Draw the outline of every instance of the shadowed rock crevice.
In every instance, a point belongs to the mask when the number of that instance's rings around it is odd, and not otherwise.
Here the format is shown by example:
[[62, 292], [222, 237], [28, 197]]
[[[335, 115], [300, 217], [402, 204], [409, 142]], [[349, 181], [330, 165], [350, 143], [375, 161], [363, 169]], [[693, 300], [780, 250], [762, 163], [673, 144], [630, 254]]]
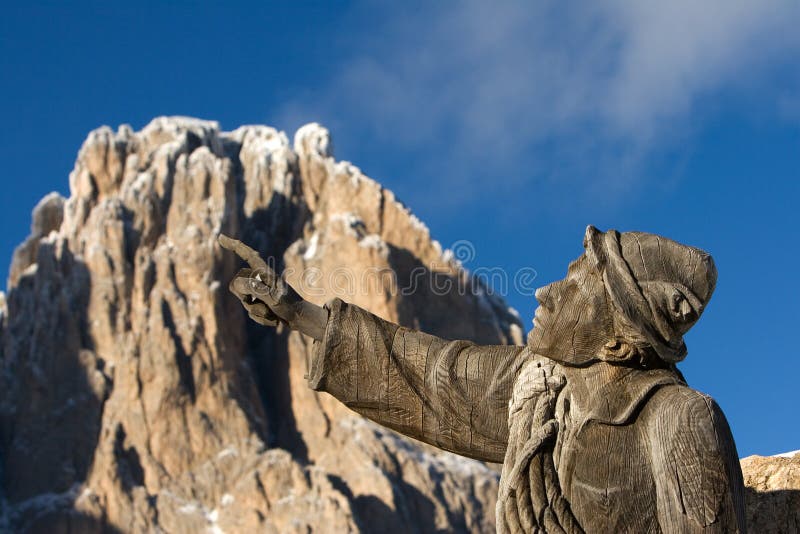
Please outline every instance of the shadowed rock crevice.
[[101, 419], [111, 384], [104, 361], [95, 353], [87, 315], [92, 276], [84, 263], [75, 257], [60, 238], [46, 238], [39, 241], [33, 269], [18, 274], [8, 296], [8, 318], [0, 339], [3, 369], [0, 378], [0, 444], [2, 467], [2, 495], [8, 504], [6, 521], [8, 529], [35, 532], [48, 532], [53, 524], [63, 524], [93, 532], [104, 531], [105, 521], [76, 513], [58, 511], [59, 503], [74, 502], [73, 488], [86, 479], [93, 461], [101, 428]]
[[27, 534], [53, 534], [57, 533], [72, 534], [121, 534], [125, 531], [118, 528], [101, 518], [75, 511], [65, 507], [58, 509], [46, 511], [27, 522], [21, 523], [25, 525], [15, 532]]
[[435, 505], [433, 501], [411, 485], [401, 482], [393, 486], [395, 496], [396, 510], [380, 499], [372, 495], [354, 495], [351, 489], [343, 479], [335, 475], [328, 475], [333, 487], [347, 497], [353, 504], [356, 521], [363, 532], [383, 532], [389, 534], [415, 533], [424, 534], [446, 532], [467, 532], [463, 524], [451, 524], [448, 529], [436, 529], [435, 524]]
[[[762, 491], [758, 491], [752, 488], [746, 488], [746, 499], [748, 506], [748, 519], [750, 524], [763, 526], [759, 532], [786, 532], [793, 531], [787, 527], [794, 527], [794, 532], [800, 532], [800, 489], [793, 489]], [[784, 523], [786, 530], [781, 530], [780, 525], [775, 519], [785, 517]]]
[[[236, 311], [243, 316], [249, 348], [247, 355], [249, 368], [253, 371], [251, 379], [255, 381], [266, 417], [269, 422], [269, 433], [263, 437], [267, 446], [280, 448], [290, 451], [297, 460], [304, 464], [309, 461], [306, 444], [297, 428], [293, 406], [291, 389], [287, 380], [280, 378], [288, 376], [289, 360], [288, 333], [271, 328], [264, 328], [248, 319], [241, 309]], [[242, 233], [249, 244], [263, 256], [273, 260], [276, 269], [280, 272], [284, 269], [284, 256], [289, 246], [299, 238], [308, 215], [308, 208], [299, 196], [293, 181], [289, 196], [274, 191], [266, 207], [253, 210], [244, 220]], [[246, 180], [242, 179], [237, 182], [240, 186], [238, 200], [241, 212], [246, 211], [244, 205]], [[289, 172], [295, 176], [300, 171], [294, 166], [290, 166]], [[237, 151], [237, 166], [233, 169], [241, 171], [241, 162]]]
[[751, 532], [771, 534], [794, 532], [800, 532], [800, 453], [772, 457], [750, 456], [741, 461], [746, 487], [745, 493], [747, 522]]
[[[516, 319], [508, 310], [500, 298], [491, 294], [481, 281], [464, 272], [454, 273], [445, 269], [448, 265], [443, 261], [437, 265], [425, 265], [412, 251], [389, 244], [388, 262], [396, 277], [397, 287], [402, 294], [398, 303], [398, 324], [450, 339], [466, 339], [479, 343], [490, 343], [500, 337], [505, 343], [513, 343], [513, 339], [502, 337], [508, 335], [507, 329]], [[450, 309], [466, 306], [472, 315], [472, 321], [453, 325], [449, 314]]]
[[178, 371], [180, 383], [186, 393], [193, 404], [196, 399], [196, 390], [193, 373], [191, 356], [186, 352], [183, 346], [183, 342], [177, 332], [177, 329], [171, 309], [167, 301], [161, 300], [161, 312], [165, 327], [169, 333], [174, 348], [175, 364]]
[[292, 409], [292, 393], [290, 385], [287, 380], [275, 379], [279, 377], [287, 377], [289, 373], [289, 337], [287, 332], [268, 331], [264, 334], [263, 330], [252, 337], [254, 344], [250, 352], [252, 365], [267, 418], [271, 423], [265, 445], [291, 451], [295, 459], [304, 464], [309, 463], [308, 449], [302, 435], [298, 430], [296, 417]]
[[134, 447], [127, 447], [125, 442], [126, 434], [122, 425], [118, 425], [115, 432], [114, 445], [114, 453], [117, 459], [117, 470], [124, 488], [129, 491], [134, 487], [144, 485], [144, 472], [141, 463], [140, 456]]

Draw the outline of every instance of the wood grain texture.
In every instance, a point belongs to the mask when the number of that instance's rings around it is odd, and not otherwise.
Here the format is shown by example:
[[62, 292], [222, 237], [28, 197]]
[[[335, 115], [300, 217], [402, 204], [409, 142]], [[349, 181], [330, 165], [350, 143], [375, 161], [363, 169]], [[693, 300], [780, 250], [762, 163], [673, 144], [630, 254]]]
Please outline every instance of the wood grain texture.
[[479, 459], [504, 463], [496, 511], [498, 532], [513, 534], [525, 532], [578, 533], [589, 532], [684, 533], [745, 531], [743, 481], [734, 442], [725, 417], [713, 399], [688, 387], [675, 365], [687, 352], [682, 336], [700, 317], [716, 283], [716, 272], [709, 254], [651, 234], [600, 232], [590, 226], [585, 241], [587, 253], [571, 264], [566, 278], [536, 292], [540, 306], [526, 347], [478, 346], [466, 341], [450, 341], [397, 326], [336, 298], [327, 305], [329, 315], [323, 338], [316, 344], [310, 374], [311, 387], [330, 393], [356, 411], [383, 425], [446, 450]]
[[353, 410], [383, 425], [430, 444], [469, 457], [498, 463], [503, 461], [508, 436], [507, 419], [508, 403], [516, 375], [523, 362], [524, 346], [478, 346], [466, 341], [449, 341], [401, 327], [383, 320], [356, 306], [335, 299], [326, 305], [330, 316], [323, 340], [317, 343], [309, 374], [309, 383], [312, 388], [330, 393]]
[[575, 390], [569, 383], [561, 391], [545, 380], [565, 370], [521, 347], [503, 346], [480, 347], [464, 341], [448, 341], [390, 324], [357, 307], [336, 300], [327, 305], [331, 315], [325, 337], [317, 346], [310, 377], [312, 387], [332, 394], [354, 410], [383, 425], [430, 444], [462, 455], [494, 462], [505, 461], [497, 516], [507, 518], [500, 532], [744, 532], [742, 481], [735, 448], [724, 416], [712, 399], [687, 387], [671, 369], [638, 370], [629, 368], [594, 394], [590, 410], [578, 415], [566, 409]]

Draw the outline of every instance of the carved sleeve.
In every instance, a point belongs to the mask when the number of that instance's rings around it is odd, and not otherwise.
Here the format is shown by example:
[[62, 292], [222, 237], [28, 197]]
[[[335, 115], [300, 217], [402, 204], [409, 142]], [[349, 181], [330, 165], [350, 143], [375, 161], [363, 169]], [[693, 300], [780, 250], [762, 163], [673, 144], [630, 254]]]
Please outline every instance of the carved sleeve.
[[743, 479], [733, 439], [724, 415], [712, 398], [684, 387], [665, 387], [657, 394], [663, 407], [650, 429], [659, 522], [663, 532], [717, 532], [722, 533], [745, 532]]
[[334, 299], [326, 305], [330, 316], [322, 341], [316, 342], [309, 370], [309, 384], [313, 389], [330, 393], [353, 410], [387, 427], [440, 448], [485, 461], [502, 462], [508, 438], [507, 411], [514, 380], [522, 363], [524, 346], [479, 346], [466, 341], [450, 341], [399, 326], [379, 318], [356, 306]]

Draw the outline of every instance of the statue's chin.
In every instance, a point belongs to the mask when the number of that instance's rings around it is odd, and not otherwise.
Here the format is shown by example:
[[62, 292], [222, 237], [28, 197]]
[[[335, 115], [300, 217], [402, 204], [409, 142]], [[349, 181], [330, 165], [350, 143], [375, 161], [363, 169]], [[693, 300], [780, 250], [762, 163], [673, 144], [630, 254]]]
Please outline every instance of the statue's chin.
[[529, 333], [527, 337], [527, 345], [532, 349], [538, 352], [538, 348], [542, 343], [541, 334], [543, 329], [534, 321], [534, 327]]
[[543, 328], [538, 330], [534, 329], [528, 334], [527, 344], [533, 354], [551, 359], [559, 359], [553, 357], [553, 348], [545, 340], [543, 336], [544, 332]]

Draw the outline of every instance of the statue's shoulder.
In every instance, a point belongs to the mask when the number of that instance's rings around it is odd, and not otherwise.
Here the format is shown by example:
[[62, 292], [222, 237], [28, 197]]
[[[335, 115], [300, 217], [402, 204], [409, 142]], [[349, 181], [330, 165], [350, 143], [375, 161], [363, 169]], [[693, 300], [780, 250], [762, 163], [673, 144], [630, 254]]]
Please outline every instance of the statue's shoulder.
[[688, 447], [692, 449], [698, 447], [715, 451], [726, 447], [728, 443], [717, 443], [725, 436], [731, 435], [728, 424], [720, 407], [711, 396], [680, 383], [663, 385], [655, 391], [642, 414], [651, 438], [661, 442], [663, 446], [677, 449]]
[[670, 384], [660, 388], [654, 394], [647, 406], [646, 431], [653, 462], [654, 478], [661, 489], [671, 499], [680, 498], [680, 506], [688, 516], [701, 525], [706, 526], [715, 522], [721, 510], [731, 508], [724, 504], [732, 483], [731, 465], [738, 464], [736, 451], [728, 424], [721, 409], [712, 397], [682, 384]]
[[649, 409], [649, 415], [648, 420], [662, 431], [669, 429], [676, 431], [684, 431], [692, 429], [704, 429], [713, 430], [719, 424], [725, 421], [724, 416], [719, 406], [711, 396], [696, 390], [682, 383], [664, 384], [655, 391], [648, 405]]

